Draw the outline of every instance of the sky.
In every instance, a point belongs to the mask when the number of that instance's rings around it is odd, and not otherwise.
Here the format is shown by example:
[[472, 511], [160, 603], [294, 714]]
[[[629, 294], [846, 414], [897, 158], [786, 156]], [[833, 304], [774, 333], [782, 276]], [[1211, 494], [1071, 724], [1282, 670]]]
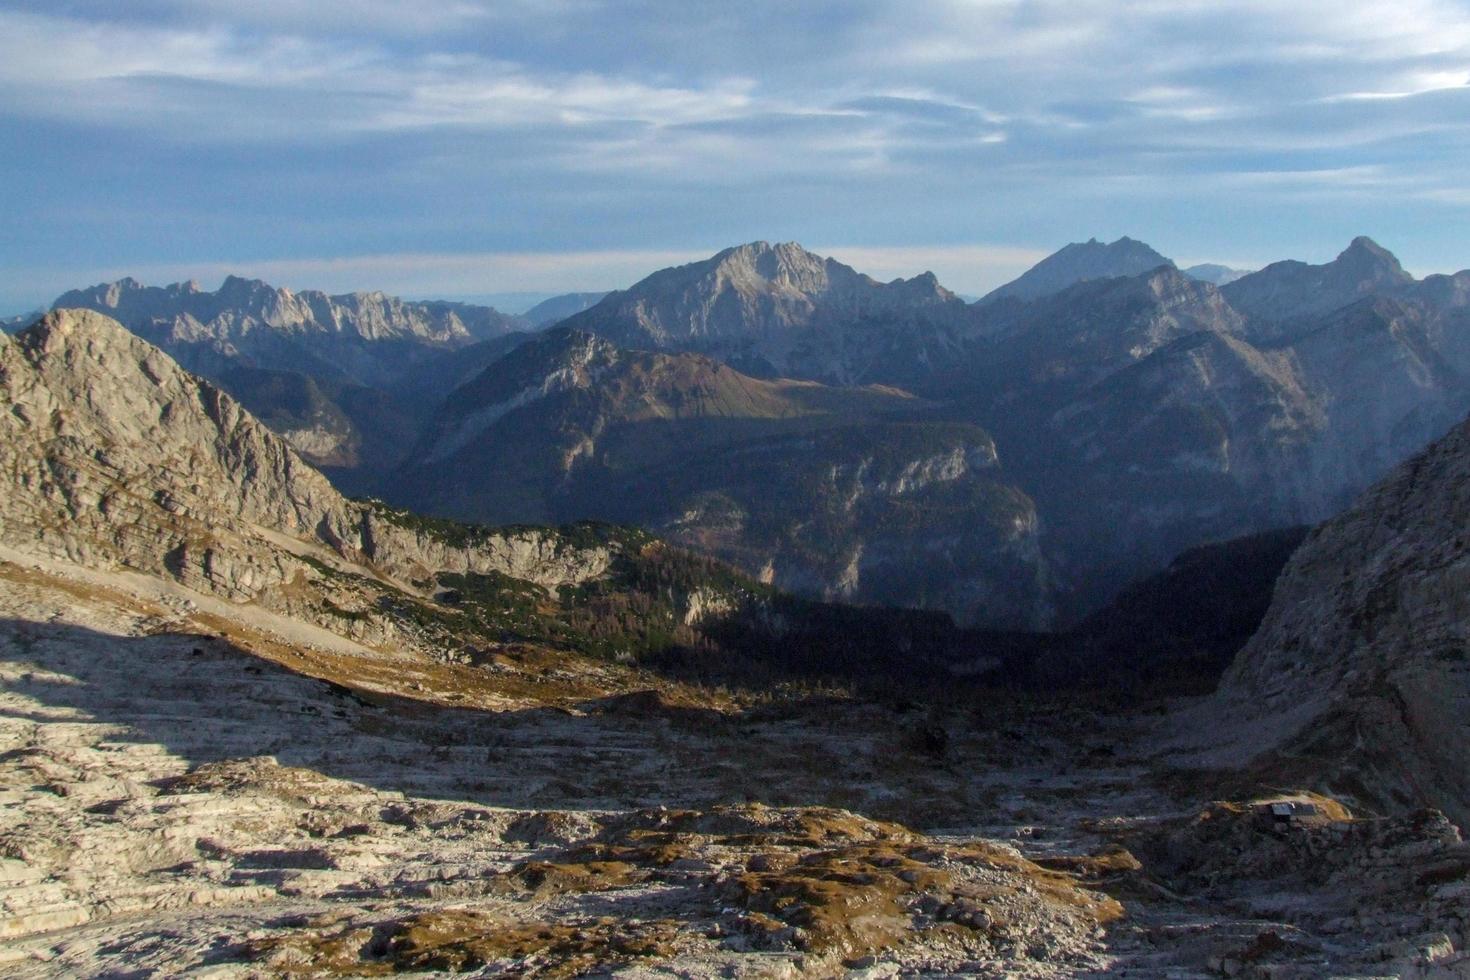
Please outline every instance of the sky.
[[1069, 241], [1132, 235], [1183, 263], [1211, 261], [1252, 268], [1280, 258], [1328, 261], [1357, 234], [1370, 234], [1421, 274], [1470, 266], [1470, 0], [1221, 0], [745, 0], [741, 4], [697, 0], [0, 0], [0, 314], [42, 306], [65, 289], [130, 275], [151, 283], [243, 273], [295, 288], [380, 289], [417, 297], [614, 288], [741, 241], [796, 241], [884, 280], [931, 270], [954, 291], [980, 295]]

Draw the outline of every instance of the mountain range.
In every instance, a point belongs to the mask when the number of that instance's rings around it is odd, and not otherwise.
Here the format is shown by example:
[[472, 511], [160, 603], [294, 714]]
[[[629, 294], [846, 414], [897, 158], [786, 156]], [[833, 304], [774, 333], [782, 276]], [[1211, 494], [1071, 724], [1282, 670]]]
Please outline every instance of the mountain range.
[[0, 420], [0, 472], [8, 488], [0, 502], [0, 562], [21, 560], [78, 569], [95, 585], [186, 592], [206, 615], [254, 624], [302, 643], [373, 660], [372, 650], [392, 648], [394, 657], [453, 663], [488, 645], [524, 644], [579, 655], [640, 659], [676, 672], [692, 657], [705, 677], [844, 671], [861, 662], [872, 676], [913, 669], [918, 657], [938, 670], [960, 656], [961, 636], [946, 619], [932, 614], [841, 609], [781, 594], [725, 565], [679, 550], [638, 529], [599, 524], [489, 528], [427, 518], [374, 501], [349, 500], [237, 401], [112, 320], [92, 311], [61, 310], [0, 343], [0, 395], [10, 408]]
[[1219, 286], [1184, 272], [1146, 245], [1130, 239], [1068, 246], [1011, 285], [969, 305], [927, 275], [884, 283], [792, 244], [746, 244], [612, 292], [541, 333], [488, 309], [288, 292], [234, 279], [212, 295], [187, 284], [157, 291], [126, 281], [57, 300], [121, 315], [125, 324], [225, 387], [346, 489], [451, 517], [498, 522], [625, 520], [723, 558], [778, 586], [828, 598], [943, 608], [969, 623], [1020, 628], [1072, 623], [1191, 546], [1328, 518], [1394, 465], [1434, 439], [1470, 411], [1465, 320], [1470, 273], [1413, 280], [1388, 251], [1361, 237], [1328, 264], [1278, 263]]

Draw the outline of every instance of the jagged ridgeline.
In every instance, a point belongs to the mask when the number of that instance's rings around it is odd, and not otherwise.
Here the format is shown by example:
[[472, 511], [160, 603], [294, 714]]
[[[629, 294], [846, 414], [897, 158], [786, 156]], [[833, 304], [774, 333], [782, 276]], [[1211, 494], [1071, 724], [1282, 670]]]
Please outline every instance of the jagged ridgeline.
[[[927, 274], [885, 283], [792, 243], [749, 243], [652, 275], [606, 296], [565, 296], [525, 320], [466, 305], [402, 302], [373, 293], [331, 298], [232, 278], [213, 294], [187, 284], [157, 290], [128, 280], [66, 295], [61, 301], [106, 311], [230, 393], [347, 493], [471, 522], [561, 524], [586, 519], [637, 524], [674, 543], [713, 556], [778, 589], [834, 601], [942, 609], [967, 627], [1068, 630], [1190, 548], [1323, 520], [1470, 410], [1470, 273], [1414, 279], [1386, 249], [1359, 237], [1330, 263], [1279, 262], [1251, 274], [1224, 268], [1180, 268], [1144, 243], [1125, 239], [1069, 245], [979, 303], [967, 304]], [[572, 314], [544, 331], [531, 324]]]
[[855, 674], [909, 669], [923, 661], [935, 666], [952, 653], [957, 636], [947, 616], [842, 609], [787, 597], [710, 558], [690, 554], [637, 530], [590, 522], [558, 528], [523, 526], [490, 528], [424, 518], [376, 502], [348, 500], [233, 399], [106, 317], [88, 311], [57, 311], [0, 347], [0, 386], [9, 409], [0, 420], [0, 464], [12, 489], [4, 498], [0, 544], [23, 555], [65, 561], [109, 576], [136, 573], [173, 579], [200, 594], [317, 626], [375, 649], [402, 646], [473, 661], [505, 646], [530, 645], [631, 660], [717, 679], [768, 678], [795, 673]]

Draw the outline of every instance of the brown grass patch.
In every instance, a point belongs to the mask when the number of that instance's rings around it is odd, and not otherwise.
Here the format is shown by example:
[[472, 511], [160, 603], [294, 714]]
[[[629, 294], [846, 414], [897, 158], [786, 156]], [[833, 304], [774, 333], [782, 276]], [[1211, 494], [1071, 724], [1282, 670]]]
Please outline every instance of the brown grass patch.
[[378, 976], [409, 972], [467, 972], [497, 965], [497, 975], [542, 977], [555, 980], [605, 972], [636, 959], [674, 956], [680, 925], [668, 920], [647, 921], [632, 925], [607, 918], [583, 924], [515, 922], [494, 914], [470, 909], [451, 909], [423, 913], [370, 926], [359, 926], [333, 932], [308, 929], [255, 943], [250, 958], [282, 976]]

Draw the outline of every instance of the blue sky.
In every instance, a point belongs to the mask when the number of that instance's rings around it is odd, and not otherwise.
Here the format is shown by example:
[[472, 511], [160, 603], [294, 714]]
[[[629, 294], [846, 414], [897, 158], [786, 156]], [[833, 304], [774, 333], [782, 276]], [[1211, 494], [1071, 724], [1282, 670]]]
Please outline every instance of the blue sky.
[[152, 283], [241, 272], [299, 288], [380, 288], [415, 296], [618, 287], [656, 268], [752, 239], [797, 240], [885, 279], [932, 269], [951, 289], [980, 294], [1067, 241], [1132, 234], [1179, 260], [1255, 265], [1286, 256], [1323, 262], [1359, 233], [1371, 234], [1419, 273], [1470, 267], [1470, 1], [980, 0], [714, 3], [703, 0], [312, 0], [0, 0], [0, 313], [45, 303], [64, 288], [132, 274]]

